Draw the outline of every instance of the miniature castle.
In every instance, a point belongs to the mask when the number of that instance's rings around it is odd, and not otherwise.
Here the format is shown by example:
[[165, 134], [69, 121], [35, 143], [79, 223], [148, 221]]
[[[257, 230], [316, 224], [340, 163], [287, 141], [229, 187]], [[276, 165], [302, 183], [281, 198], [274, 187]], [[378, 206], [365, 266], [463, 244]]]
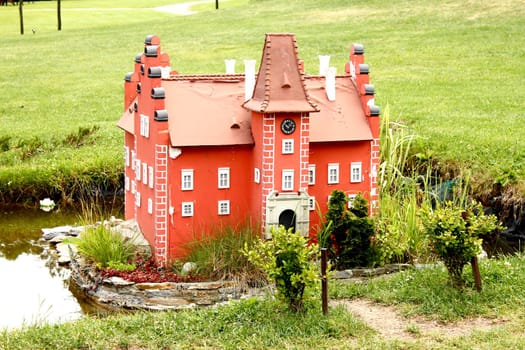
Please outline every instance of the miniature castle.
[[322, 56], [318, 75], [305, 74], [303, 61], [299, 59], [296, 40], [294, 34], [266, 34], [258, 72], [254, 60], [245, 61], [245, 72], [237, 75], [230, 66], [225, 74], [199, 74], [185, 75], [172, 71], [169, 56], [161, 51], [160, 39], [152, 34], [146, 38], [143, 53], [136, 55], [134, 71], [125, 76], [124, 112], [117, 125], [125, 131], [125, 219], [135, 219], [152, 247], [157, 261], [164, 263], [183, 254], [187, 243], [223, 225], [234, 225], [249, 217], [261, 227], [261, 232], [269, 235], [271, 226], [283, 225], [305, 235], [314, 235], [326, 211], [330, 193], [336, 189], [347, 193], [350, 207], [356, 194], [360, 193], [369, 201], [371, 213], [378, 201], [377, 174], [379, 163], [379, 109], [374, 103], [374, 87], [369, 82], [369, 67], [364, 62], [363, 45], [353, 44], [343, 74], [337, 76], [335, 68], [329, 66], [329, 56]]

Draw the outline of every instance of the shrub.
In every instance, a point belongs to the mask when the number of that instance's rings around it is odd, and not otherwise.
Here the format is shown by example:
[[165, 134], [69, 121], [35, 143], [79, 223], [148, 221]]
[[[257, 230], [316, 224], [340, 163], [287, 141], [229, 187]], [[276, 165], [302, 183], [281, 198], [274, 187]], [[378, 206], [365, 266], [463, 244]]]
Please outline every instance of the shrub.
[[246, 247], [243, 251], [250, 261], [265, 271], [268, 276], [275, 284], [277, 291], [277, 296], [286, 303], [291, 311], [298, 312], [304, 310], [304, 305], [305, 291], [311, 289], [317, 285], [319, 281], [319, 273], [316, 262], [319, 257], [319, 250], [317, 244], [309, 244], [306, 238], [295, 233], [280, 226], [278, 229], [272, 228], [272, 239], [267, 241], [260, 241], [254, 245], [253, 250]]
[[331, 195], [326, 216], [325, 231], [322, 236], [318, 238], [321, 246], [328, 249], [330, 260], [336, 269], [343, 269], [360, 266], [367, 266], [372, 265], [375, 261], [375, 252], [371, 244], [371, 240], [374, 234], [374, 227], [372, 219], [368, 217], [368, 203], [359, 193], [356, 197], [353, 202], [352, 208], [348, 209], [346, 194], [339, 190], [334, 190]]
[[445, 265], [449, 274], [452, 284], [457, 287], [462, 287], [464, 284], [462, 273], [464, 266], [470, 262], [475, 256], [481, 252], [481, 246], [482, 240], [480, 236], [498, 228], [497, 220], [494, 215], [484, 215], [481, 205], [477, 204], [471, 205], [464, 208], [451, 202], [446, 202], [433, 211], [429, 207], [422, 209], [422, 213], [423, 223], [426, 233], [430, 238], [435, 252]]
[[99, 268], [103, 268], [119, 266], [126, 266], [136, 254], [136, 249], [132, 241], [123, 237], [121, 234], [112, 231], [103, 225], [98, 226], [86, 229], [80, 236], [76, 243], [80, 254], [87, 259], [95, 263]]

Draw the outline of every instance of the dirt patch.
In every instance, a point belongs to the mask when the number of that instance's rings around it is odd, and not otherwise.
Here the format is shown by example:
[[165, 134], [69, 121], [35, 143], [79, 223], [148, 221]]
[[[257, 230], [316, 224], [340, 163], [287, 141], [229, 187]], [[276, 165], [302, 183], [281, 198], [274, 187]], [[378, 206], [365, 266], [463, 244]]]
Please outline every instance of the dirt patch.
[[418, 317], [404, 318], [395, 307], [382, 305], [367, 300], [359, 299], [352, 300], [342, 300], [332, 301], [332, 305], [342, 305], [357, 318], [364, 322], [382, 336], [387, 339], [396, 339], [409, 341], [431, 336], [443, 336], [450, 337], [467, 335], [474, 331], [482, 331], [489, 330], [496, 326], [504, 324], [508, 320], [476, 318], [465, 320], [459, 322], [443, 323], [426, 319], [422, 317]]

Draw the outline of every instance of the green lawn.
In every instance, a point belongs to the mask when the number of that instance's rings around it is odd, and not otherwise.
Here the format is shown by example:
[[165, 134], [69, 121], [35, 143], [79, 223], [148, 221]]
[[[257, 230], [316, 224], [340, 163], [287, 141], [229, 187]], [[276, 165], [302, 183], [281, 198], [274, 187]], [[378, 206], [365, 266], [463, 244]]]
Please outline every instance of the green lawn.
[[[194, 6], [200, 13], [189, 16], [181, 16], [155, 11], [153, 7], [183, 1], [163, 0], [145, 1], [114, 1], [62, 0], [62, 31], [56, 31], [56, 1], [47, 1], [24, 4], [25, 35], [19, 35], [18, 7], [0, 7], [0, 31], [2, 39], [0, 56], [0, 198], [16, 200], [16, 193], [34, 194], [55, 189], [58, 193], [72, 186], [82, 187], [93, 181], [117, 182], [121, 167], [122, 131], [115, 126], [122, 110], [124, 74], [133, 69], [133, 55], [141, 51], [145, 36], [152, 33], [160, 36], [164, 51], [171, 55], [172, 67], [182, 73], [211, 73], [224, 71], [224, 58], [259, 59], [265, 32], [294, 32], [297, 37], [300, 57], [305, 60], [306, 72], [317, 73], [318, 54], [332, 54], [332, 63], [341, 74], [352, 43], [359, 42], [365, 45], [365, 59], [371, 68], [371, 80], [377, 91], [376, 102], [383, 110], [389, 105], [392, 119], [406, 122], [421, 139], [422, 147], [439, 158], [472, 169], [474, 182], [524, 183], [525, 173], [525, 140], [522, 136], [525, 62], [525, 7], [521, 0], [473, 1], [430, 0], [423, 2], [396, 0], [357, 1], [339, 0], [240, 0], [220, 1], [220, 10], [216, 12], [214, 1]], [[81, 144], [64, 144], [64, 139], [79, 132], [79, 128], [89, 128], [100, 127]]]

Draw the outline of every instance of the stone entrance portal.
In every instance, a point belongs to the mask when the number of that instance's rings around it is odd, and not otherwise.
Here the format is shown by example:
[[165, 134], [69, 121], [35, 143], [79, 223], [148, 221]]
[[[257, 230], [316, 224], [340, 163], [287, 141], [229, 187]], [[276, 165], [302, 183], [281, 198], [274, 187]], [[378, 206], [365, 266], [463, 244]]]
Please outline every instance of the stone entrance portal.
[[280, 192], [274, 191], [268, 196], [266, 206], [266, 218], [265, 233], [267, 238], [271, 238], [271, 227], [277, 227], [282, 224], [285, 228], [293, 228], [294, 232], [297, 232], [304, 236], [308, 236], [309, 232], [309, 196], [305, 191], [295, 192]]

